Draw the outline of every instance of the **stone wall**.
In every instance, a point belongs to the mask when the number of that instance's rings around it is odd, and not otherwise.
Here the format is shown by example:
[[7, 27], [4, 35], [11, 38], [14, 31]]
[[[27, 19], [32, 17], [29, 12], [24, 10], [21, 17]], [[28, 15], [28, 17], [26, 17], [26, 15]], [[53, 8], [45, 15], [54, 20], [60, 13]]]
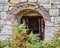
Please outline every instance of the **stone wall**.
[[10, 17], [8, 16], [7, 15], [7, 10], [8, 12], [9, 6], [8, 0], [0, 0], [0, 40], [6, 40], [7, 38], [8, 36], [9, 38], [10, 33], [11, 35], [12, 29], [9, 24], [11, 23], [7, 20], [7, 17]]
[[[60, 20], [60, 0], [38, 0], [38, 2], [40, 5], [41, 7], [42, 5], [47, 12], [48, 12], [51, 19], [51, 22], [46, 22], [45, 25], [45, 40], [51, 40], [54, 36], [53, 35], [56, 31], [57, 30], [60, 28], [60, 24], [59, 26], [60, 22], [59, 24]], [[27, 0], [0, 0], [0, 40], [4, 40], [8, 38], [9, 36], [10, 35], [11, 35], [12, 30], [12, 26], [17, 23], [15, 19], [14, 21], [14, 17], [10, 16], [7, 15], [7, 11], [12, 9], [13, 8], [13, 4], [14, 5], [17, 3], [22, 2], [26, 2]], [[37, 0], [28, 0], [30, 2], [36, 2]], [[12, 4], [11, 5], [11, 3], [12, 3]], [[8, 18], [10, 19], [7, 19]]]

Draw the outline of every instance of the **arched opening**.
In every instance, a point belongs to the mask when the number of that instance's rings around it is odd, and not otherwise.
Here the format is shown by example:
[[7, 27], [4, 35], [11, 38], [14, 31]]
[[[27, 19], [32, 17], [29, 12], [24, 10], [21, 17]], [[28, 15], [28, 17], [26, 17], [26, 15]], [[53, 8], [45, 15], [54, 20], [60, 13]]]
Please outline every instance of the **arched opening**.
[[26, 25], [26, 28], [29, 28], [31, 32], [32, 31], [35, 33], [39, 33], [40, 34], [40, 38], [43, 39], [44, 39], [45, 33], [45, 23], [47, 22], [51, 22], [50, 15], [49, 17], [48, 11], [47, 11], [41, 6], [40, 5], [40, 4], [33, 3], [27, 2], [25, 3], [20, 3], [15, 6], [10, 10], [7, 12], [7, 15], [10, 16], [14, 16], [14, 18], [18, 21], [16, 22], [23, 23], [23, 21]]
[[34, 34], [40, 34], [40, 36], [39, 36], [41, 40], [44, 39], [45, 26], [45, 23], [42, 15], [40, 14], [38, 13], [40, 12], [34, 11], [30, 11], [26, 13], [22, 16], [20, 21], [21, 23], [25, 23], [27, 29], [30, 29], [28, 31], [28, 35], [32, 30]]

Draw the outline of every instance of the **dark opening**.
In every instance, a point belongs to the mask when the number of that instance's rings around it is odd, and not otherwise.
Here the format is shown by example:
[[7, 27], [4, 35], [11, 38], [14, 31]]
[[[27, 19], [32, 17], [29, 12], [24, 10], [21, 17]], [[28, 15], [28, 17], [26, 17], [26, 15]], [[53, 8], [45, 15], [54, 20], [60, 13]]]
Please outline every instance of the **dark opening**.
[[29, 29], [29, 34], [32, 30], [34, 34], [40, 34], [40, 38], [43, 39], [44, 39], [44, 36], [45, 24], [42, 16], [23, 16], [21, 19], [21, 23], [25, 22], [24, 23], [26, 24], [26, 28]]

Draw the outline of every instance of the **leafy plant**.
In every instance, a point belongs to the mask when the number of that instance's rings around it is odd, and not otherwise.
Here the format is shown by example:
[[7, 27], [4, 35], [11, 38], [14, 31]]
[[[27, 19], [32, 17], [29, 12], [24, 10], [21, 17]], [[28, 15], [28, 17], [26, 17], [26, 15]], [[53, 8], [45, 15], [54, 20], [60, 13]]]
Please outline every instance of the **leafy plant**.
[[39, 34], [33, 34], [33, 32], [32, 32], [28, 35], [28, 38], [29, 36], [28, 41], [29, 39], [32, 44], [34, 41], [37, 41]]
[[8, 41], [0, 41], [0, 48], [2, 48], [8, 45]]
[[13, 31], [13, 33], [11, 37], [8, 42], [8, 46], [11, 48], [56, 48], [58, 45], [60, 48], [60, 39], [56, 38], [51, 41], [41, 40], [39, 40], [39, 34], [33, 34], [33, 33], [32, 31], [29, 35], [27, 34], [26, 34], [28, 29], [25, 28], [27, 27], [23, 24], [18, 25], [14, 26]]
[[28, 48], [33, 44], [35, 44], [39, 41], [35, 41], [38, 39], [39, 34], [33, 34], [33, 33], [32, 31], [29, 35], [27, 34], [26, 34], [28, 29], [25, 28], [27, 27], [23, 24], [19, 25], [14, 26], [13, 35], [12, 33], [11, 40], [9, 42], [8, 46], [11, 48]]

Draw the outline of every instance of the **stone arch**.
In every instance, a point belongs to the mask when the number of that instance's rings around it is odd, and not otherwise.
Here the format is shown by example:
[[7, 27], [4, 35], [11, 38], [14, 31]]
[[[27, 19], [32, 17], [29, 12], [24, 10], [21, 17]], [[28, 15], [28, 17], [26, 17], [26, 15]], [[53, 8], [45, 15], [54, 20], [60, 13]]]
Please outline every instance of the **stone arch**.
[[[27, 12], [29, 12], [29, 11], [33, 10], [33, 11], [36, 11], [39, 12], [42, 16], [43, 17], [45, 22], [47, 22], [47, 21], [51, 21], [49, 15], [47, 11], [45, 11], [45, 9], [38, 4], [36, 3], [29, 3], [28, 1], [27, 3], [22, 3], [23, 4], [20, 3], [14, 6], [14, 5], [12, 9], [8, 11], [7, 13], [9, 16], [14, 16], [17, 17], [19, 13], [21, 13], [19, 16], [21, 16]], [[21, 13], [22, 12], [22, 13]]]
[[[22, 16], [26, 14], [33, 13], [35, 13], [39, 15], [40, 14], [42, 16], [38, 11], [30, 9], [28, 10], [27, 8], [26, 10], [23, 14], [22, 12]], [[20, 12], [19, 11], [19, 13], [20, 13]], [[18, 14], [17, 13], [17, 15], [18, 15]]]

